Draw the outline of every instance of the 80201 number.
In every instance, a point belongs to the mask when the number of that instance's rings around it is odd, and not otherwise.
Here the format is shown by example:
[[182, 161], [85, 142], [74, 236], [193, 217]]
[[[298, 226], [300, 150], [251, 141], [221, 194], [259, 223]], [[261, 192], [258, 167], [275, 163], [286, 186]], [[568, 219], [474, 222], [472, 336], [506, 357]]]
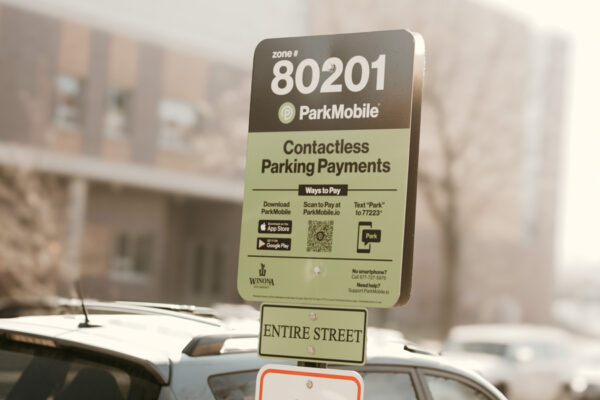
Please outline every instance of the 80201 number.
[[[352, 92], [358, 92], [364, 89], [369, 82], [371, 69], [376, 70], [376, 91], [384, 90], [385, 82], [385, 54], [381, 54], [377, 59], [370, 64], [364, 56], [355, 56], [349, 59], [345, 67], [341, 58], [335, 57], [328, 58], [320, 68], [316, 60], [309, 58], [300, 61], [294, 73], [294, 64], [289, 60], [281, 60], [276, 62], [273, 68], [274, 77], [271, 83], [271, 89], [275, 95], [285, 95], [290, 93], [295, 86], [301, 94], [309, 94], [314, 92], [320, 84], [320, 72], [328, 72], [332, 73], [323, 82], [319, 89], [319, 93], [337, 93], [342, 92], [344, 86]], [[359, 68], [359, 81], [354, 81], [353, 76], [355, 68]], [[304, 76], [307, 71], [311, 73], [307, 84], [305, 84]], [[343, 73], [344, 77], [343, 83], [336, 83]]]

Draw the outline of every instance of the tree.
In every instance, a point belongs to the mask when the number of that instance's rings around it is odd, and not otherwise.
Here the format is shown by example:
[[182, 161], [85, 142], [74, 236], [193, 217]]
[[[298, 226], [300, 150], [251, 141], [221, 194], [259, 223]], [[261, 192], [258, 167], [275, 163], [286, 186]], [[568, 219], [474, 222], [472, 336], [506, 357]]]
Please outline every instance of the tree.
[[[519, 160], [518, 139], [514, 139], [519, 127], [509, 114], [520, 115], [515, 106], [522, 103], [522, 92], [503, 86], [522, 81], [518, 63], [512, 56], [515, 42], [510, 40], [509, 25], [496, 24], [486, 25], [490, 21], [480, 11], [458, 15], [456, 9], [449, 11], [452, 35], [443, 36], [423, 23], [424, 35], [428, 36], [428, 68], [423, 99], [424, 130], [429, 139], [422, 148], [419, 176], [419, 189], [425, 204], [438, 228], [442, 253], [443, 291], [440, 297], [441, 329], [444, 334], [457, 322], [459, 280], [465, 238], [469, 230], [497, 199], [512, 176], [510, 166]], [[477, 32], [481, 32], [477, 41], [469, 40], [469, 51], [461, 51], [460, 47]], [[455, 55], [450, 55], [448, 49], [455, 49]]]
[[[63, 258], [65, 194], [63, 186], [58, 177], [40, 174], [29, 170], [27, 160], [18, 160], [18, 163], [10, 167], [0, 167], [0, 312], [8, 315], [21, 309], [38, 305], [48, 297], [57, 295], [60, 276], [60, 268]], [[47, 62], [41, 56], [34, 66], [31, 86], [19, 89], [17, 99], [29, 117], [29, 133], [35, 144], [42, 144], [47, 139], [52, 91]]]
[[0, 168], [0, 251], [0, 310], [21, 305], [34, 305], [47, 296], [55, 295], [62, 255], [62, 220], [61, 209], [64, 197], [58, 181], [50, 177], [37, 175], [23, 169], [11, 168]]
[[420, 33], [424, 38], [426, 49], [426, 69], [424, 85], [418, 185], [420, 206], [425, 206], [439, 237], [442, 291], [439, 296], [440, 336], [444, 337], [450, 327], [456, 323], [459, 309], [459, 282], [464, 263], [463, 254], [469, 235], [474, 236], [486, 221], [495, 220], [493, 225], [501, 226], [504, 222], [502, 201], [515, 201], [518, 184], [515, 180], [523, 122], [523, 106], [527, 99], [527, 80], [530, 44], [522, 24], [484, 7], [461, 0], [437, 1], [431, 0], [413, 1], [409, 0], [395, 1], [382, 0], [374, 2], [348, 1], [329, 2], [330, 8], [325, 13], [320, 2], [314, 8], [315, 28], [330, 31], [343, 32], [406, 28]]

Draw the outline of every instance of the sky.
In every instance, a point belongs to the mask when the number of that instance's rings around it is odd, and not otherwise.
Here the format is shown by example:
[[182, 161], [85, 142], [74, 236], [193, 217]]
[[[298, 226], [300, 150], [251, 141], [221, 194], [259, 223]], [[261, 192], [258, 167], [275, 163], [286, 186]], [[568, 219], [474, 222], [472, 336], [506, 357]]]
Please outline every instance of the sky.
[[598, 153], [600, 146], [600, 114], [598, 109], [600, 89], [600, 25], [597, 18], [600, 7], [600, 2], [591, 0], [551, 1], [545, 0], [479, 0], [485, 3], [514, 12], [527, 20], [538, 29], [553, 30], [567, 37], [570, 42], [571, 62], [568, 81], [567, 116], [565, 123], [565, 136], [563, 142], [561, 187], [559, 199], [557, 249], [557, 264], [560, 269], [584, 267], [600, 267], [600, 157]]
[[[557, 266], [562, 269], [595, 266], [600, 268], [600, 184], [600, 158], [597, 153], [600, 148], [600, 113], [596, 110], [600, 91], [600, 47], [597, 42], [600, 37], [600, 25], [597, 21], [600, 2], [592, 0], [475, 0], [496, 8], [506, 10], [531, 23], [534, 29], [556, 31], [570, 40], [570, 68], [565, 103], [567, 107], [561, 163], [561, 184], [557, 214], [558, 228], [556, 242], [556, 254]], [[5, 2], [46, 9], [50, 13], [66, 16], [69, 11], [78, 10], [80, 15], [87, 15], [91, 24], [94, 18], [107, 18], [134, 36], [152, 21], [152, 31], [157, 38], [173, 37], [184, 46], [196, 46], [201, 37], [203, 49], [224, 57], [235, 57], [240, 66], [250, 69], [254, 45], [264, 38], [306, 34], [305, 2], [298, 0], [279, 1], [275, 0], [200, 2], [193, 0], [178, 0], [175, 7], [168, 3], [156, 2], [149, 6], [148, 0], [104, 0], [100, 2], [93, 0], [1, 0]], [[270, 10], [274, 13], [255, 13], [256, 9]], [[236, 5], [237, 12], [231, 13], [232, 4]], [[227, 51], [222, 51], [223, 42], [227, 44]], [[273, 14], [281, 16], [276, 20], [270, 18]], [[256, 18], [247, 19], [249, 12]], [[240, 35], [240, 27], [246, 34]], [[169, 12], [165, 12], [167, 3]]]

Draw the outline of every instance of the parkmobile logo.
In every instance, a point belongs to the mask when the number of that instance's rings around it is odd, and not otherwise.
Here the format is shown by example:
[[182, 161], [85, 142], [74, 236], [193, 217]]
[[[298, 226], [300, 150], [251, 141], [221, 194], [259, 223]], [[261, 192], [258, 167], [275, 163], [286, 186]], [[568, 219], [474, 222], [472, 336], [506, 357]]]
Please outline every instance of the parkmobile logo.
[[290, 102], [284, 102], [280, 107], [278, 111], [278, 117], [281, 123], [286, 124], [287, 124], [291, 123], [294, 119], [296, 114], [296, 110], [294, 105]]
[[299, 115], [299, 120], [327, 120], [350, 119], [365, 119], [378, 118], [380, 111], [378, 106], [374, 106], [369, 103], [364, 103], [360, 105], [356, 103], [351, 106], [347, 106], [344, 104], [324, 105], [319, 108], [311, 108], [305, 105], [300, 106]]

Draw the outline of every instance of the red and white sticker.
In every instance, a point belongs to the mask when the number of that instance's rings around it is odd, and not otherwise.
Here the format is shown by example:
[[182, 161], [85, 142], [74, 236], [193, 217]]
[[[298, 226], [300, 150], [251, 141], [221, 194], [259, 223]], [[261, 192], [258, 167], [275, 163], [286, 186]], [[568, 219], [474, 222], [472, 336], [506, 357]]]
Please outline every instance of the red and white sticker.
[[363, 381], [361, 376], [354, 371], [301, 367], [286, 365], [267, 364], [260, 369], [257, 377], [255, 399], [262, 400], [363, 400]]

